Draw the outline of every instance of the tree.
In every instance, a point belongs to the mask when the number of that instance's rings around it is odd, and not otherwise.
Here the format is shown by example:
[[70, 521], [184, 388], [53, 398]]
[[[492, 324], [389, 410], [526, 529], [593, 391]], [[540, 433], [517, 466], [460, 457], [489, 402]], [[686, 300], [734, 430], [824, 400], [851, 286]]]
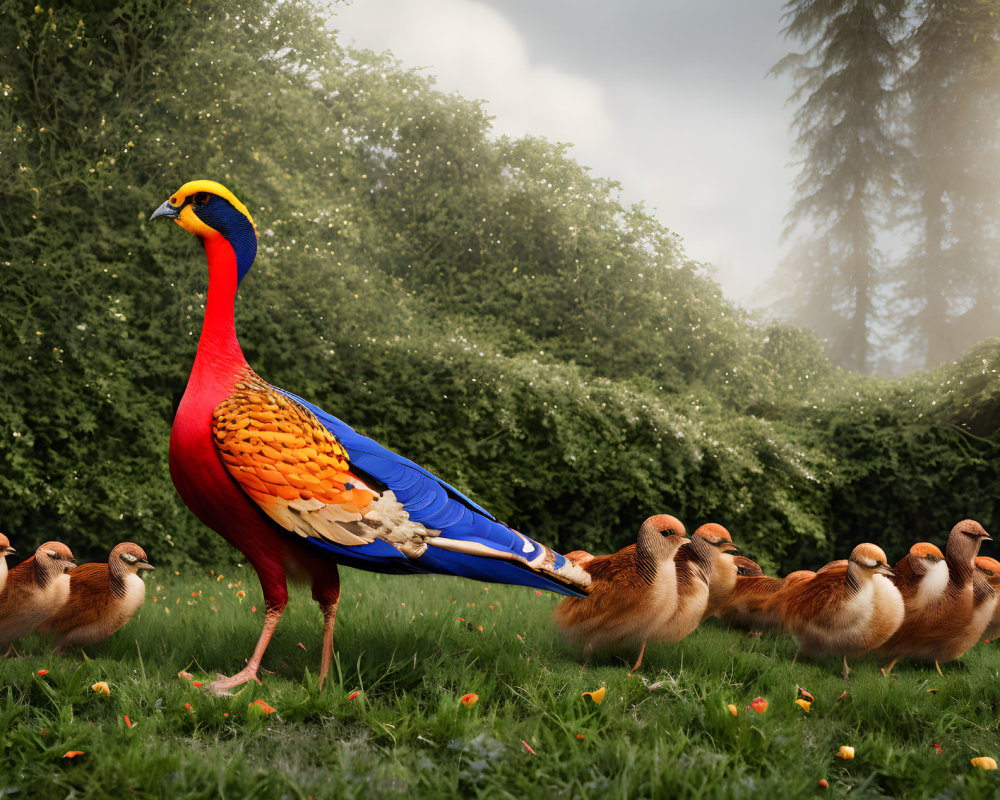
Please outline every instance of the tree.
[[1000, 9], [990, 0], [929, 0], [920, 4], [918, 20], [907, 40], [912, 61], [900, 84], [908, 100], [908, 127], [912, 162], [906, 176], [911, 220], [917, 239], [900, 271], [903, 330], [917, 358], [929, 369], [950, 359], [985, 337], [1000, 334], [1000, 53]]
[[798, 87], [793, 99], [802, 101], [794, 119], [801, 162], [794, 205], [789, 214], [786, 235], [807, 229], [781, 276], [790, 293], [785, 302], [793, 320], [817, 329], [828, 340], [830, 356], [836, 363], [865, 373], [870, 370], [878, 320], [878, 293], [884, 277], [884, 260], [878, 244], [879, 231], [898, 183], [899, 145], [892, 123], [894, 97], [891, 85], [900, 68], [900, 52], [897, 43], [905, 8], [905, 0], [793, 0], [786, 4], [784, 35], [808, 47], [781, 60], [773, 70], [792, 73]]

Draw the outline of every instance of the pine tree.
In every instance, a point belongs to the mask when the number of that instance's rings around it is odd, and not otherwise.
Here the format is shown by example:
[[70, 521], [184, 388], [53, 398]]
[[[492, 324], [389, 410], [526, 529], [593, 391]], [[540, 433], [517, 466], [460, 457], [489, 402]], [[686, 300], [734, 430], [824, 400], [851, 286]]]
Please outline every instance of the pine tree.
[[784, 35], [805, 45], [805, 51], [787, 56], [774, 67], [775, 72], [790, 72], [797, 84], [793, 100], [802, 102], [793, 120], [802, 161], [796, 185], [796, 200], [788, 216], [786, 236], [805, 230], [782, 272], [787, 297], [779, 310], [827, 338], [829, 353], [837, 363], [864, 372], [871, 370], [873, 345], [877, 342], [878, 294], [885, 273], [878, 242], [890, 200], [898, 186], [899, 146], [891, 123], [894, 97], [891, 86], [901, 67], [897, 40], [904, 16], [905, 0], [870, 2], [863, 0], [793, 0], [786, 4]]
[[935, 367], [986, 337], [1000, 335], [1000, 231], [997, 221], [1000, 205], [1000, 8], [994, 0], [932, 0], [921, 4], [919, 19], [908, 39], [914, 58], [901, 83], [909, 101], [910, 148], [915, 156], [906, 177], [917, 241], [902, 269], [901, 291], [907, 305], [902, 327], [926, 367]]

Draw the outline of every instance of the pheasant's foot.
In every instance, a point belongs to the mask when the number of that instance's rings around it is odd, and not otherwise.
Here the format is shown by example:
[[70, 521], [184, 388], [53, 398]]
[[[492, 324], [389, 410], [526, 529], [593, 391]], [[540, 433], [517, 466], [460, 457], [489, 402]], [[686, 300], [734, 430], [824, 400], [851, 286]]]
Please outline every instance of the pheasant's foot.
[[241, 671], [230, 677], [218, 673], [216, 680], [206, 685], [206, 688], [219, 696], [227, 695], [231, 694], [230, 690], [247, 682], [252, 680], [261, 683], [256, 673], [256, 668], [252, 669], [249, 665]]

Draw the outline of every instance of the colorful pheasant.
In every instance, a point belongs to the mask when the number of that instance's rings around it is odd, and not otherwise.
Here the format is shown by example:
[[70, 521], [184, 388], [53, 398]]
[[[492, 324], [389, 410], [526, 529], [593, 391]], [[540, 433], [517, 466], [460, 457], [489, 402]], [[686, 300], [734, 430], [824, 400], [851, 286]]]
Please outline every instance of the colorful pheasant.
[[247, 666], [231, 678], [220, 675], [211, 688], [220, 693], [253, 679], [287, 602], [287, 578], [308, 582], [324, 616], [320, 685], [328, 671], [332, 654], [332, 637], [340, 591], [337, 564], [386, 573], [442, 573], [486, 581], [525, 585], [573, 595], [590, 583], [589, 575], [559, 554], [500, 523], [484, 509], [418, 465], [390, 451], [314, 405], [263, 381], [247, 364], [235, 334], [234, 305], [239, 284], [250, 268], [257, 251], [256, 227], [247, 209], [226, 187], [209, 180], [187, 182], [150, 217], [167, 217], [201, 239], [209, 265], [209, 286], [204, 323], [191, 375], [173, 424], [170, 446], [170, 471], [179, 494], [200, 519], [245, 554], [259, 576], [266, 604], [264, 628]]

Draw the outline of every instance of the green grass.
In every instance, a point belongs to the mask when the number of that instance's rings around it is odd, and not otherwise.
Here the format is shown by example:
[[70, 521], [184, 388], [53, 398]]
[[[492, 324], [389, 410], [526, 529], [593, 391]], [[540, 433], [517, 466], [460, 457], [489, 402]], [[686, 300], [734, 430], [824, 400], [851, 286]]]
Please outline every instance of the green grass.
[[[983, 772], [968, 763], [976, 755], [999, 756], [1000, 653], [994, 645], [980, 645], [938, 677], [931, 667], [901, 663], [898, 678], [886, 679], [872, 660], [858, 660], [846, 685], [835, 660], [791, 666], [794, 643], [786, 637], [751, 638], [708, 623], [679, 645], [650, 645], [640, 674], [629, 679], [625, 662], [611, 657], [581, 673], [579, 656], [559, 638], [549, 616], [558, 598], [526, 589], [439, 578], [394, 578], [345, 570], [332, 678], [321, 693], [316, 685], [321, 617], [306, 591], [296, 590], [264, 660], [263, 686], [251, 685], [231, 697], [215, 698], [177, 675], [185, 669], [201, 680], [238, 670], [251, 651], [263, 619], [260, 592], [251, 569], [233, 569], [220, 580], [206, 573], [152, 574], [142, 613], [105, 644], [59, 657], [40, 636], [21, 641], [26, 656], [0, 661], [0, 787], [13, 797], [322, 798], [419, 797], [791, 797], [836, 796], [976, 797], [1000, 795], [1000, 772]], [[816, 695], [810, 714], [795, 705], [797, 683]], [[757, 695], [770, 702], [764, 715], [746, 708]], [[844, 743], [857, 748], [853, 762], [834, 757]], [[580, 695], [607, 685], [603, 705]], [[248, 705], [258, 698], [278, 710], [269, 716]], [[479, 695], [478, 703], [467, 709], [458, 700], [469, 691]], [[110, 684], [110, 697], [90, 690], [101, 679]], [[726, 708], [731, 702], [741, 710], [735, 719]]]

